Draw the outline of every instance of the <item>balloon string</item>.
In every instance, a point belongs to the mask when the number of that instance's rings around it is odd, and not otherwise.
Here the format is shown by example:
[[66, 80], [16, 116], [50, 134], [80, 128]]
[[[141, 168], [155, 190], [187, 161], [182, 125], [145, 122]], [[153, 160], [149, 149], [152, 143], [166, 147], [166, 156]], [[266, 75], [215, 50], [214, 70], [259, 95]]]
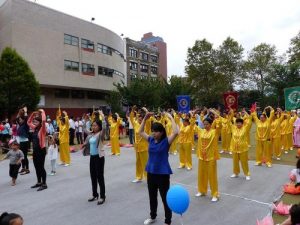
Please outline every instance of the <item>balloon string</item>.
[[181, 213], [180, 220], [181, 225], [183, 225], [183, 217]]

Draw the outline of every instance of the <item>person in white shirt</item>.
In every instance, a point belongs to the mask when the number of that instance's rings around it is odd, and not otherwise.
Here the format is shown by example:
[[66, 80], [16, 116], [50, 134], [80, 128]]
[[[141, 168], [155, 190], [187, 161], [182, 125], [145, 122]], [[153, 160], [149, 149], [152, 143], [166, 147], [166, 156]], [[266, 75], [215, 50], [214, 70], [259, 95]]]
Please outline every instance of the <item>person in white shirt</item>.
[[75, 131], [77, 140], [77, 144], [83, 144], [83, 123], [78, 116], [75, 123]]
[[52, 176], [56, 174], [56, 161], [58, 157], [58, 147], [55, 141], [55, 138], [51, 135], [49, 135], [48, 138], [48, 157], [50, 161], [51, 165], [51, 173], [48, 175]]
[[70, 145], [74, 145], [75, 128], [75, 123], [73, 119], [73, 116], [71, 116], [69, 120], [69, 126], [70, 124], [69, 133], [70, 134], [69, 136], [70, 140], [69, 138], [69, 143]]

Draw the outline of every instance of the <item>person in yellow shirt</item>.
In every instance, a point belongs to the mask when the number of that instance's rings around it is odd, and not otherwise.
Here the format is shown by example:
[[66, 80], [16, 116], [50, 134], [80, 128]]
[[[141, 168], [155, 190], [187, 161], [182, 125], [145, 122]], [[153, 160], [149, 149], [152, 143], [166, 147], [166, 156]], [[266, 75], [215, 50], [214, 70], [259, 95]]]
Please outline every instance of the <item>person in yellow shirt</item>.
[[293, 134], [294, 124], [297, 119], [297, 116], [295, 111], [292, 111], [291, 114], [291, 118], [289, 119], [287, 133], [287, 150], [288, 148], [291, 152], [293, 149]]
[[288, 112], [284, 117], [284, 119], [281, 124], [281, 128], [282, 144], [282, 148], [285, 152], [287, 154], [289, 150], [293, 150], [293, 135], [292, 137], [293, 129], [293, 125], [297, 118], [293, 112], [292, 113]]
[[218, 139], [220, 131], [220, 127], [216, 126], [216, 130], [212, 128], [213, 122], [209, 117], [203, 120], [204, 125], [204, 129], [198, 127], [198, 149], [197, 147], [198, 155], [198, 192], [195, 197], [206, 196], [209, 182], [210, 186], [212, 198], [211, 201], [214, 202], [218, 201], [219, 197], [218, 187], [217, 172], [217, 162], [220, 158], [218, 147]]
[[247, 181], [248, 180], [251, 180], [250, 175], [248, 163], [248, 133], [251, 127], [251, 126], [250, 122], [245, 124], [243, 119], [240, 118], [236, 119], [235, 124], [231, 126], [232, 134], [231, 145], [230, 147], [233, 153], [233, 174], [230, 176], [233, 178], [239, 177], [238, 176], [240, 172], [240, 167], [239, 163], [240, 163]]
[[115, 155], [119, 156], [120, 154], [119, 134], [119, 127], [121, 123], [122, 122], [120, 117], [119, 117], [118, 113], [113, 114], [115, 115], [111, 115], [108, 117], [108, 121], [110, 125], [110, 135], [111, 151], [111, 155]]
[[180, 164], [178, 168], [180, 169], [182, 168], [186, 168], [187, 170], [191, 170], [192, 168], [192, 140], [194, 137], [194, 132], [195, 118], [192, 118], [191, 121], [187, 118], [183, 118], [183, 122], [180, 122], [180, 130], [178, 139], [179, 147], [179, 158]]
[[250, 138], [251, 136], [250, 131], [251, 133], [252, 121], [252, 116], [248, 116], [250, 115], [246, 112], [246, 109], [243, 109], [241, 113], [241, 118], [243, 119], [244, 123], [244, 125], [248, 126], [249, 124], [250, 128], [247, 131], [247, 135], [248, 147], [251, 147], [251, 142], [250, 144], [251, 139]]
[[67, 114], [66, 111], [63, 111], [61, 115], [61, 110], [59, 109], [56, 116], [56, 120], [59, 130], [59, 134], [58, 139], [59, 137], [59, 149], [60, 155], [61, 165], [68, 166], [70, 165], [70, 155], [69, 136], [69, 119]]
[[[169, 149], [170, 153], [170, 154], [177, 155], [177, 150], [178, 140], [178, 136], [176, 136], [176, 137], [172, 143]], [[168, 136], [172, 134], [173, 133], [172, 126], [172, 122], [171, 120], [167, 118], [165, 121], [165, 127], [167, 135]], [[174, 119], [174, 113], [171, 114]]]
[[284, 118], [284, 113], [282, 113], [281, 109], [278, 108], [275, 114], [274, 115], [273, 121], [271, 121], [270, 140], [271, 138], [271, 147], [273, 154], [274, 158], [275, 156], [277, 160], [280, 160], [281, 158], [280, 159], [282, 152], [281, 146], [282, 148], [281, 139], [281, 124]]
[[270, 117], [268, 118], [265, 112], [263, 112], [260, 116], [260, 118], [257, 117], [257, 113], [256, 111], [252, 112], [252, 115], [256, 124], [256, 164], [254, 165], [261, 166], [263, 162], [263, 157], [265, 158], [267, 167], [272, 167], [272, 153], [270, 145], [270, 135], [271, 121], [273, 120], [274, 114], [274, 110], [271, 106], [267, 106], [264, 111], [267, 109], [270, 109]]
[[[139, 115], [136, 111], [136, 107], [135, 105], [130, 113], [130, 120], [133, 126], [134, 131], [135, 133], [134, 138], [135, 136], [135, 142], [134, 146], [136, 153], [136, 178], [131, 182], [136, 183], [138, 183], [148, 176], [145, 170], [146, 164], [148, 160], [148, 144], [147, 140], [146, 140], [140, 136], [138, 132], [139, 130], [144, 117], [141, 113]], [[151, 132], [151, 125], [150, 120], [146, 120], [145, 127], [144, 131], [149, 135]], [[147, 112], [149, 111], [145, 110], [143, 111]], [[135, 116], [136, 113], [136, 118]]]
[[222, 148], [220, 152], [221, 153], [228, 153], [232, 154], [230, 149], [231, 135], [232, 137], [231, 130], [232, 117], [230, 118], [228, 118], [228, 115], [225, 111], [223, 114], [220, 118], [222, 124], [221, 133], [221, 142]]

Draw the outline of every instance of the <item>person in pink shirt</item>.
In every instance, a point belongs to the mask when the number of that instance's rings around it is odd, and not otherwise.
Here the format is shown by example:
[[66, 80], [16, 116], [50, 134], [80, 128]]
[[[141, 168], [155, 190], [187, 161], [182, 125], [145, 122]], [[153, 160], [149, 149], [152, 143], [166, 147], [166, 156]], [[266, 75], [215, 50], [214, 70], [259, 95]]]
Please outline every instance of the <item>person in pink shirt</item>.
[[297, 116], [298, 117], [294, 123], [293, 140], [294, 146], [299, 148], [300, 146], [300, 111], [298, 111]]
[[44, 110], [40, 109], [40, 110], [32, 113], [27, 122], [29, 127], [33, 129], [34, 131], [32, 136], [33, 150], [33, 161], [36, 172], [37, 179], [37, 183], [30, 188], [38, 188], [37, 191], [43, 191], [41, 190], [47, 189], [46, 178], [47, 175], [44, 167], [46, 154], [46, 116]]

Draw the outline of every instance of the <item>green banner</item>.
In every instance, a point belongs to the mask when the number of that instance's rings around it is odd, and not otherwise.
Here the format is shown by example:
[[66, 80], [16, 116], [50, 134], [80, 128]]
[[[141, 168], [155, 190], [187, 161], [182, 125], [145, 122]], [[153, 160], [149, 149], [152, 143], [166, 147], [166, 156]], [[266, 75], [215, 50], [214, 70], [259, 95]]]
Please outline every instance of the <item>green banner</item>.
[[285, 101], [285, 110], [289, 110], [300, 109], [300, 86], [296, 86], [298, 87], [293, 87], [284, 89]]

